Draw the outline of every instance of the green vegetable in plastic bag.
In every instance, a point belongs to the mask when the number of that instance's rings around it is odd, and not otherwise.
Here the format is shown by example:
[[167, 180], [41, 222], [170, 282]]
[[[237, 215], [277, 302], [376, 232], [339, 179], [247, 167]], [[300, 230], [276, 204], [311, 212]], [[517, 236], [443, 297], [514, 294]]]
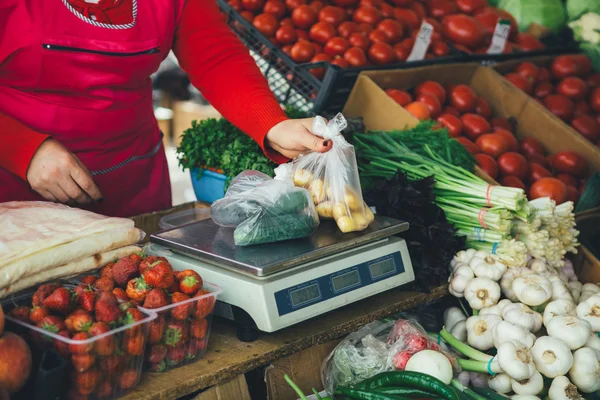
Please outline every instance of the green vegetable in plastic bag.
[[584, 14], [590, 12], [600, 13], [600, 1], [596, 0], [566, 0], [566, 8], [568, 16], [569, 21], [577, 19]]
[[499, 0], [498, 7], [512, 14], [518, 24], [520, 31], [526, 31], [533, 22], [546, 27], [556, 32], [565, 26], [567, 19], [567, 14], [564, 6], [562, 0]]

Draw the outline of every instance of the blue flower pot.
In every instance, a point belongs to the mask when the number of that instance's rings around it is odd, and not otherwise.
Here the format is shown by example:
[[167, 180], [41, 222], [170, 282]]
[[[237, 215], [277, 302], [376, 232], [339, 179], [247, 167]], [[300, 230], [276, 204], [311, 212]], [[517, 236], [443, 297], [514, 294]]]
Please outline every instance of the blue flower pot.
[[190, 170], [192, 185], [197, 198], [197, 200], [208, 203], [212, 203], [217, 200], [223, 198], [225, 193], [225, 185], [227, 178], [225, 175], [199, 168], [195, 168]]

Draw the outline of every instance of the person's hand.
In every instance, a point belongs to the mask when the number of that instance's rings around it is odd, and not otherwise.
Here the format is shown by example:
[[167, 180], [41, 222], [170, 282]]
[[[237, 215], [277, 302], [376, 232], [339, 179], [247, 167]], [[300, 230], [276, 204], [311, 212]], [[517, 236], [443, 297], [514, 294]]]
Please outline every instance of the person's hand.
[[27, 173], [27, 180], [33, 189], [46, 199], [55, 202], [88, 204], [94, 201], [102, 201], [102, 195], [88, 170], [77, 157], [56, 140], [48, 139], [41, 144], [35, 153], [30, 163]]
[[292, 119], [283, 121], [276, 125], [267, 133], [266, 138], [267, 145], [281, 154], [286, 157], [292, 159], [303, 153], [310, 151], [321, 152], [325, 152], [331, 149], [332, 144], [331, 140], [328, 141], [311, 133], [311, 130], [314, 118], [307, 118], [305, 119]]

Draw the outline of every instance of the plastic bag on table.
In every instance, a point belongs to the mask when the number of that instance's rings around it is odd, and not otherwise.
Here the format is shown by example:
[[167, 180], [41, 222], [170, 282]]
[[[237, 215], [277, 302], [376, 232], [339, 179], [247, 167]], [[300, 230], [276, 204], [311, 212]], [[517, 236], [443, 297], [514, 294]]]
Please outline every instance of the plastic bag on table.
[[234, 241], [237, 246], [244, 246], [308, 237], [318, 228], [319, 220], [309, 193], [305, 189], [297, 188], [289, 181], [275, 180], [256, 171], [244, 171], [233, 180], [224, 198], [214, 202], [211, 208], [211, 216], [218, 225], [226, 227], [236, 227], [234, 234]]
[[333, 142], [332, 149], [325, 153], [318, 153], [314, 152], [302, 155], [292, 161], [294, 184], [299, 187], [303, 187], [309, 190], [319, 216], [323, 218], [333, 218], [342, 232], [363, 231], [373, 221], [374, 216], [370, 209], [363, 201], [354, 147], [348, 143], [340, 133], [347, 125], [346, 121], [342, 114], [338, 114], [327, 124], [322, 117], [316, 117], [313, 124], [312, 132], [317, 135]]

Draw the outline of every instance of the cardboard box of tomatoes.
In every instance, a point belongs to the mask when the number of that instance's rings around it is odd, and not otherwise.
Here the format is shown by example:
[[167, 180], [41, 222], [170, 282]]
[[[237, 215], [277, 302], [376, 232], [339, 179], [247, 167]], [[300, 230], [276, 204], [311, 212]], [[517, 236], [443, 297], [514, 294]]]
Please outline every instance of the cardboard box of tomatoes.
[[502, 185], [524, 188], [530, 197], [540, 197], [556, 191], [563, 193], [564, 200], [577, 200], [589, 174], [600, 169], [600, 159], [597, 148], [542, 108], [539, 104], [506, 80], [493, 69], [471, 64], [451, 64], [430, 66], [408, 70], [376, 71], [364, 72], [355, 85], [344, 110], [345, 115], [363, 117], [365, 125], [370, 129], [381, 130], [400, 129], [410, 123], [415, 123], [415, 117], [422, 119], [435, 119], [448, 128], [450, 135], [455, 137], [476, 156], [479, 166]]

